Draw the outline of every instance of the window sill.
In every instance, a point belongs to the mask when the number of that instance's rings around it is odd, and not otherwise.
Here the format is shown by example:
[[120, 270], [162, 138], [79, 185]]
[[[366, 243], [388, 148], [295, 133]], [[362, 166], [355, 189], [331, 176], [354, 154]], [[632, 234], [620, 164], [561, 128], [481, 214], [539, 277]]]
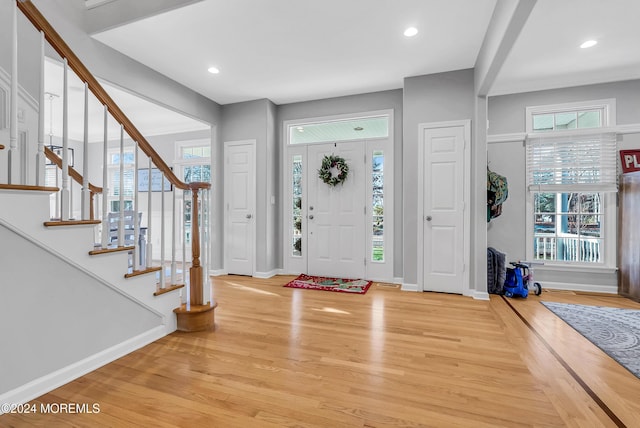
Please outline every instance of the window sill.
[[[532, 268], [536, 270], [554, 272], [552, 271], [575, 272], [586, 272], [606, 274], [613, 274], [618, 271], [617, 267], [601, 266], [578, 265], [570, 264], [561, 264], [557, 263], [551, 264], [537, 265], [534, 263], [532, 263]], [[544, 263], [543, 260], [539, 262]]]

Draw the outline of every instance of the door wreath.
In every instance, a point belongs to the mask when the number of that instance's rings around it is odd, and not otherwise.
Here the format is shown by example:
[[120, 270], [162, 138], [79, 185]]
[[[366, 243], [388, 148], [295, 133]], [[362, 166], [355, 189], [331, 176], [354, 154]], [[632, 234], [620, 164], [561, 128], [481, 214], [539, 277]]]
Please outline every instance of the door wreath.
[[348, 175], [349, 168], [344, 158], [334, 155], [328, 155], [323, 157], [321, 167], [318, 171], [319, 178], [323, 180], [323, 182], [331, 186], [344, 183]]

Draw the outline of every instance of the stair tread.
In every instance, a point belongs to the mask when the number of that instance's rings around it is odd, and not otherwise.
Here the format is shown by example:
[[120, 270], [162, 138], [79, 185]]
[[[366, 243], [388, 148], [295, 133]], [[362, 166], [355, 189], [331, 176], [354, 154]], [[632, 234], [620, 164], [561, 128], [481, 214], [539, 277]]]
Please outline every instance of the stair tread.
[[157, 291], [153, 293], [154, 296], [158, 296], [164, 294], [183, 288], [186, 285], [182, 284], [174, 284], [176, 285], [171, 285], [166, 287], [162, 289], [158, 289]]
[[0, 189], [9, 190], [15, 190], [38, 191], [42, 191], [51, 193], [59, 191], [59, 188], [55, 187], [41, 186], [30, 185], [14, 184], [0, 184]]
[[127, 251], [131, 251], [135, 249], [135, 246], [123, 246], [119, 247], [109, 247], [105, 248], [97, 247], [93, 250], [89, 251], [89, 255], [95, 255]]
[[56, 220], [54, 221], [50, 221], [44, 222], [44, 225], [48, 227], [63, 226], [86, 225], [97, 225], [102, 223], [101, 220], [68, 220], [60, 221]]
[[161, 270], [161, 266], [157, 266], [153, 267], [154, 266], [139, 270], [135, 270], [131, 272], [124, 275], [125, 278], [129, 278], [142, 275], [149, 273], [156, 272]]

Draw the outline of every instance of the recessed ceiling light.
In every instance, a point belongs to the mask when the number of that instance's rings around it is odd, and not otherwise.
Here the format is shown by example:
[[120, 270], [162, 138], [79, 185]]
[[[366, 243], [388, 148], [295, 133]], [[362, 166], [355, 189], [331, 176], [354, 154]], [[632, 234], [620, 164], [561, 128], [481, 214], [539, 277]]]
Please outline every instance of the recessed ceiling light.
[[214, 67], [210, 67], [209, 69], [208, 67], [208, 72], [209, 72], [213, 74], [217, 74], [221, 71], [218, 68]]
[[579, 46], [584, 49], [586, 48], [589, 48], [595, 46], [598, 42], [595, 40], [590, 40], [586, 41]]
[[417, 28], [413, 27], [409, 27], [404, 31], [404, 35], [407, 37], [412, 37], [416, 35], [417, 35], [418, 31]]

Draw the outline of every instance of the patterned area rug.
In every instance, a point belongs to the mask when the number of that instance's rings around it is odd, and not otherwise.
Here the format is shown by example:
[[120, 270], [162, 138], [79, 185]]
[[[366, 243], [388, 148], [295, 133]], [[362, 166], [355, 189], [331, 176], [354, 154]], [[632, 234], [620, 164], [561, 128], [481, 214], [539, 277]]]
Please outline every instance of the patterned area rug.
[[326, 291], [343, 292], [355, 294], [365, 294], [373, 282], [361, 279], [349, 279], [312, 276], [301, 274], [296, 278], [283, 286], [286, 287], [322, 290]]
[[546, 307], [589, 340], [640, 379], [640, 310], [626, 309], [547, 302], [541, 302]]

